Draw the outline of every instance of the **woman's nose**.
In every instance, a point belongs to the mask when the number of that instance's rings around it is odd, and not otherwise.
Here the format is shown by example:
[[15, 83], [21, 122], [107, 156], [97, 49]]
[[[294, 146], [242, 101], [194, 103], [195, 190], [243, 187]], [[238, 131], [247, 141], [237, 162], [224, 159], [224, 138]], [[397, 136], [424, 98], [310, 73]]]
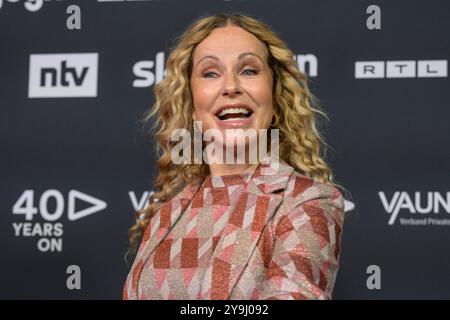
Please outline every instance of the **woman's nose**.
[[236, 75], [232, 74], [224, 77], [224, 81], [222, 94], [231, 96], [242, 93], [241, 92], [240, 83], [238, 78]]

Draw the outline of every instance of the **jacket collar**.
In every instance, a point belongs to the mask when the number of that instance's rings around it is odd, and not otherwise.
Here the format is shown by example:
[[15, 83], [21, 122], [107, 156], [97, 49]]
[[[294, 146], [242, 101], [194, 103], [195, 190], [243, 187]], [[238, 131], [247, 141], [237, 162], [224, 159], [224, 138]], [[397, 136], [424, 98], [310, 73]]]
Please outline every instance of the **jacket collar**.
[[[247, 186], [247, 192], [257, 196], [265, 195], [284, 190], [289, 179], [294, 170], [295, 169], [282, 159], [277, 163], [271, 162], [269, 157], [261, 161], [255, 169], [251, 177]], [[202, 182], [189, 185], [180, 192], [174, 199], [181, 199], [190, 201], [196, 193], [202, 184]]]

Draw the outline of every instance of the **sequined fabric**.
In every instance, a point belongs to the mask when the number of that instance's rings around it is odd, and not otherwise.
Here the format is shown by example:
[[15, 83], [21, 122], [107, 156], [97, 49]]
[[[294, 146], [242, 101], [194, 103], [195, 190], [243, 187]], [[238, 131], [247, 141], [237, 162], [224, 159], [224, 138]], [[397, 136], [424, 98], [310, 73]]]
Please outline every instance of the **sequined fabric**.
[[215, 177], [208, 176], [202, 183], [188, 185], [170, 201], [165, 203], [149, 223], [123, 289], [123, 299], [282, 299], [331, 299], [338, 267], [344, 207], [344, 200], [339, 190], [332, 186], [311, 179], [297, 172], [282, 160], [276, 167], [270, 163], [260, 163], [252, 173]]

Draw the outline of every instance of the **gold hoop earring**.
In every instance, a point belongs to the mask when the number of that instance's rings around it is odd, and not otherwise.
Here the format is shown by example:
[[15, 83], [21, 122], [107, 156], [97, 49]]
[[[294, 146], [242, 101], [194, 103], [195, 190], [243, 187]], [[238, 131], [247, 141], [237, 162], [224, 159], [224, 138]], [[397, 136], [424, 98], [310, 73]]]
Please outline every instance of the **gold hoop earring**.
[[279, 118], [280, 118], [278, 114], [274, 114], [275, 119], [275, 123], [274, 124], [272, 120], [271, 126], [275, 127], [279, 125]]

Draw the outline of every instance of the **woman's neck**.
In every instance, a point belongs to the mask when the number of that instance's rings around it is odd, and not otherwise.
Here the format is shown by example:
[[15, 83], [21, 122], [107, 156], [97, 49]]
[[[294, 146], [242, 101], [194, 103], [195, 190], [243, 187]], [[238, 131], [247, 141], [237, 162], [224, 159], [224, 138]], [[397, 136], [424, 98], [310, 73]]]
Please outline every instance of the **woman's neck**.
[[250, 172], [256, 168], [258, 164], [209, 164], [209, 167], [211, 176], [221, 176], [228, 175], [245, 173]]

